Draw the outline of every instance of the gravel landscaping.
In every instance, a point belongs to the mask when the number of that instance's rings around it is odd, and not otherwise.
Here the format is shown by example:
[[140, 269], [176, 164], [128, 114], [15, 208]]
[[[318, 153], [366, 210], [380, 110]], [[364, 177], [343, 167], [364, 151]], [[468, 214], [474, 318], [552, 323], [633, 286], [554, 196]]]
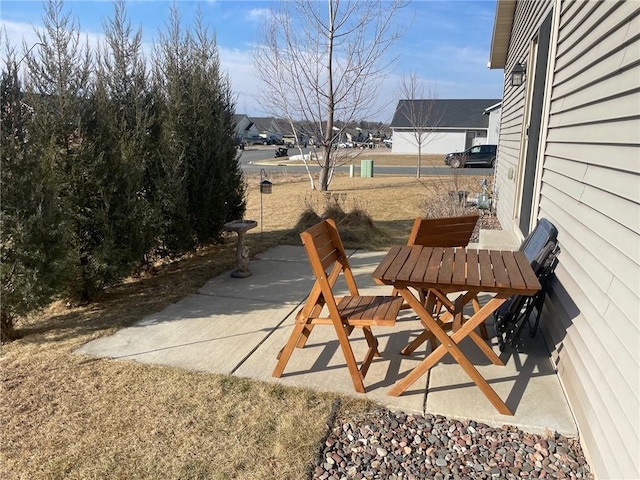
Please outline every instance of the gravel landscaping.
[[320, 449], [316, 463], [311, 472], [311, 478], [321, 480], [358, 479], [415, 480], [420, 479], [511, 479], [534, 478], [563, 479], [593, 479], [577, 439], [567, 438], [557, 434], [543, 436], [526, 433], [512, 426], [494, 428], [472, 421], [456, 421], [437, 415], [421, 415], [396, 413], [381, 409], [365, 415], [336, 418], [329, 434]]

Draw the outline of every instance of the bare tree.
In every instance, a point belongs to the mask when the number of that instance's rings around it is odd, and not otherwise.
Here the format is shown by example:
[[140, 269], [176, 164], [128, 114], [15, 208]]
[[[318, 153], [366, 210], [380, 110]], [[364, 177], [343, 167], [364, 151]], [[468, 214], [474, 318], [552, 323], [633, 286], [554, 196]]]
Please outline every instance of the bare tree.
[[401, 78], [399, 87], [398, 96], [401, 100], [398, 106], [397, 114], [401, 115], [405, 120], [411, 130], [410, 135], [412, 143], [417, 146], [418, 151], [417, 170], [417, 178], [421, 177], [422, 147], [437, 138], [434, 128], [438, 126], [442, 112], [437, 112], [434, 108], [437, 97], [435, 89], [433, 90], [429, 86], [425, 92], [424, 86], [420, 81], [415, 73], [411, 73], [408, 77], [404, 75]]
[[320, 156], [316, 157], [321, 168], [319, 184], [321, 190], [326, 191], [336, 166], [347, 161], [347, 152], [334, 147], [352, 122], [373, 115], [378, 104], [378, 90], [387, 69], [398, 57], [389, 56], [390, 49], [400, 34], [392, 17], [407, 3], [397, 0], [392, 2], [328, 0], [324, 3], [310, 0], [291, 0], [280, 4], [265, 23], [254, 55], [256, 72], [263, 83], [261, 105], [275, 115], [287, 118], [295, 133], [295, 123], [300, 122], [308, 127], [314, 137], [314, 145], [320, 148]]

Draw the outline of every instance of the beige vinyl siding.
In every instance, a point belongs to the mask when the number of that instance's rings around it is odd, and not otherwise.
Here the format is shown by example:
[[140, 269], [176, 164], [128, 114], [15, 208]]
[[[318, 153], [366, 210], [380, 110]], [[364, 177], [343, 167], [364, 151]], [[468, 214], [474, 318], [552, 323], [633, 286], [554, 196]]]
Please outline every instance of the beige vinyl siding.
[[604, 167], [611, 169], [619, 169], [633, 172], [639, 166], [638, 150], [636, 146], [617, 146], [614, 154], [609, 145], [590, 145], [589, 149], [583, 150], [578, 154], [572, 144], [566, 144], [556, 143], [547, 145], [546, 151], [546, 155], [550, 157], [561, 158], [567, 160], [579, 161], [585, 164]]
[[[640, 1], [610, 1], [560, 0], [552, 3], [523, 0], [517, 2], [505, 67], [505, 82], [496, 179], [498, 198], [497, 211], [502, 227], [520, 232], [514, 222], [519, 162], [525, 109], [526, 86], [510, 87], [509, 74], [515, 63], [528, 64], [531, 43], [550, 8], [554, 8], [554, 28], [547, 84], [548, 91], [541, 135], [540, 174], [537, 187], [538, 211], [533, 212], [534, 218], [547, 218], [557, 226], [562, 250], [552, 290], [543, 312], [542, 328], [552, 350], [552, 356], [578, 425], [582, 443], [598, 478], [640, 478]], [[531, 72], [527, 72], [526, 82], [532, 81]]]
[[[503, 227], [511, 230], [517, 190], [517, 168], [519, 160], [523, 129], [523, 118], [526, 84], [519, 87], [511, 87], [509, 74], [516, 62], [526, 66], [529, 56], [529, 44], [547, 14], [553, 6], [553, 0], [519, 2], [516, 6], [514, 22], [505, 71], [505, 78], [500, 135], [500, 143], [497, 157], [496, 182], [498, 189], [497, 215]], [[518, 229], [514, 228], [517, 235], [521, 235]]]
[[582, 440], [599, 478], [637, 478], [640, 474], [640, 289], [640, 20], [640, 2], [563, 2], [554, 69], [550, 80], [552, 84], [538, 216], [548, 218], [558, 226], [562, 250], [554, 292], [550, 297], [550, 315], [545, 322], [545, 332], [554, 346], [553, 358], [577, 420]]

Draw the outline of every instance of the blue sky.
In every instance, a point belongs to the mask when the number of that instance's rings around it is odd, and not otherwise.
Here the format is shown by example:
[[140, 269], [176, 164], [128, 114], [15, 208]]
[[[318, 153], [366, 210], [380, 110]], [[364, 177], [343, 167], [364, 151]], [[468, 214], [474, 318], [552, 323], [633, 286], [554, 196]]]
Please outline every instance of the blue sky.
[[[415, 72], [425, 87], [435, 91], [435, 98], [501, 98], [504, 71], [487, 69], [496, 2], [492, 0], [458, 1], [414, 0], [395, 17], [398, 24], [408, 28], [393, 49], [399, 54], [399, 60], [380, 87], [380, 96], [388, 100], [389, 106], [373, 120], [390, 122], [397, 99], [396, 94], [401, 76]], [[264, 115], [256, 97], [261, 85], [252, 72], [252, 50], [266, 9], [273, 4], [269, 1], [217, 0], [197, 1], [180, 0], [176, 2], [185, 25], [192, 20], [199, 5], [210, 28], [216, 32], [222, 68], [230, 75], [233, 90], [238, 96], [236, 112], [252, 115]], [[36, 43], [34, 28], [42, 28], [43, 2], [27, 0], [1, 0], [0, 15], [2, 26], [12, 45], [21, 45], [23, 40], [28, 46]], [[133, 27], [142, 26], [145, 51], [150, 52], [152, 44], [166, 24], [171, 2], [152, 0], [127, 1], [127, 11]], [[97, 42], [102, 34], [102, 21], [113, 14], [112, 1], [85, 0], [64, 2], [65, 7], [78, 21], [83, 32], [87, 34], [90, 42]]]

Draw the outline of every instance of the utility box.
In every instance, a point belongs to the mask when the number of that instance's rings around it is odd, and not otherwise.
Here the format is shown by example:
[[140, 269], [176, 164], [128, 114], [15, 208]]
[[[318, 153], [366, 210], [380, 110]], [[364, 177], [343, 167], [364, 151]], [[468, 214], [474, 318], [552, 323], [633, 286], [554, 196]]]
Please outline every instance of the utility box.
[[373, 177], [373, 166], [374, 168], [373, 160], [361, 160], [361, 166], [360, 171], [361, 177], [365, 177], [369, 178]]
[[487, 193], [480, 193], [477, 200], [477, 206], [479, 209], [490, 210], [491, 208], [491, 199]]

